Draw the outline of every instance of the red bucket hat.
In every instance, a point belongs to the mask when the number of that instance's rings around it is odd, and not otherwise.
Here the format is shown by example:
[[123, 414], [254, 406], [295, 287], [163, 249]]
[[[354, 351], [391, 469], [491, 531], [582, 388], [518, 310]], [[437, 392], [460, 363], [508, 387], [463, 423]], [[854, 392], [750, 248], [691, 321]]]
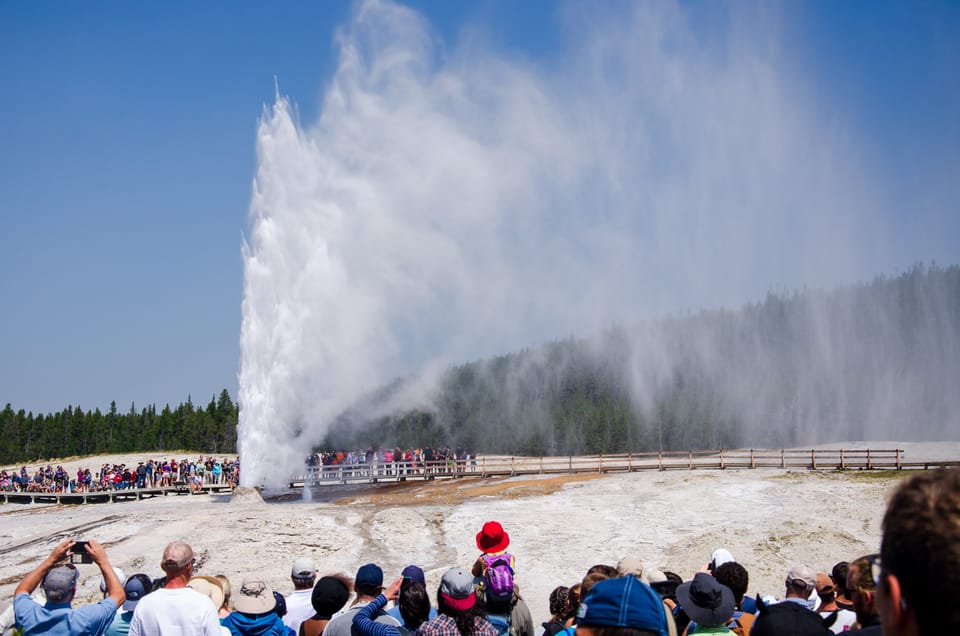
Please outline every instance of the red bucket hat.
[[500, 523], [493, 521], [489, 521], [484, 524], [482, 529], [476, 536], [477, 545], [480, 550], [484, 552], [503, 552], [508, 546], [510, 541], [509, 536], [503, 529]]

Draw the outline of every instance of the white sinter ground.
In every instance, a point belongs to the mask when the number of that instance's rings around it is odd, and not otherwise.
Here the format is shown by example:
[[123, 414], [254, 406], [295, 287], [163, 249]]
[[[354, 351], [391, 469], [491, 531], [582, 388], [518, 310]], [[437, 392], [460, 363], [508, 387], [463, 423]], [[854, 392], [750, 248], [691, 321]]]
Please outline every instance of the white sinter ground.
[[[517, 581], [537, 623], [548, 619], [547, 595], [556, 586], [577, 582], [590, 566], [631, 555], [656, 568], [672, 570], [688, 580], [706, 561], [716, 547], [725, 547], [750, 571], [750, 594], [782, 595], [782, 579], [792, 563], [804, 563], [825, 572], [835, 563], [878, 550], [885, 500], [901, 476], [867, 471], [823, 472], [739, 469], [655, 472], [576, 477], [571, 479], [456, 480], [409, 485], [402, 490], [382, 488], [346, 492], [340, 501], [262, 501], [255, 493], [245, 496], [170, 496], [135, 502], [73, 506], [7, 504], [0, 507], [0, 609], [8, 622], [15, 584], [76, 526], [101, 523], [80, 536], [105, 543], [112, 562], [129, 574], [141, 572], [160, 577], [159, 559], [165, 543], [179, 538], [190, 542], [198, 556], [197, 574], [226, 574], [236, 586], [246, 573], [258, 573], [283, 594], [292, 590], [288, 571], [295, 556], [312, 555], [321, 574], [342, 571], [352, 575], [358, 566], [371, 561], [383, 566], [389, 580], [411, 562], [423, 566], [433, 596], [443, 571], [452, 565], [469, 566], [478, 554], [474, 537], [486, 520], [499, 520], [511, 536], [510, 550], [517, 558]], [[960, 459], [960, 443], [906, 444], [874, 442], [842, 445], [846, 448], [905, 448], [907, 460]], [[94, 565], [82, 565], [78, 598], [82, 603], [98, 598], [99, 573]], [[86, 462], [97, 466], [114, 458], [95, 458]]]

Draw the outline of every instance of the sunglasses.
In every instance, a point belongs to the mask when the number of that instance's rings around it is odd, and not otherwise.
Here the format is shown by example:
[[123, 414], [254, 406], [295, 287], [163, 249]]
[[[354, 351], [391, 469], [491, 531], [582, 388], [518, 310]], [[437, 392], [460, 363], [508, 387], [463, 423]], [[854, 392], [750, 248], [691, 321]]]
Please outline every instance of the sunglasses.
[[884, 573], [882, 566], [880, 554], [871, 554], [864, 557], [870, 565], [871, 572], [871, 576], [875, 586], [879, 587]]

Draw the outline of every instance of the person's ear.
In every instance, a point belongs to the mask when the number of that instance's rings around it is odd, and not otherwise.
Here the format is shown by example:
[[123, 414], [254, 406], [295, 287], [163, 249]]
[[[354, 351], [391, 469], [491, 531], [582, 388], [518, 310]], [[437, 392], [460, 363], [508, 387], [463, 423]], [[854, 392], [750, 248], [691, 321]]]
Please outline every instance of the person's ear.
[[882, 611], [885, 611], [889, 620], [889, 624], [894, 625], [902, 624], [905, 618], [907, 607], [906, 601], [903, 597], [899, 581], [896, 575], [892, 574], [887, 574], [882, 582], [885, 586], [886, 606]]

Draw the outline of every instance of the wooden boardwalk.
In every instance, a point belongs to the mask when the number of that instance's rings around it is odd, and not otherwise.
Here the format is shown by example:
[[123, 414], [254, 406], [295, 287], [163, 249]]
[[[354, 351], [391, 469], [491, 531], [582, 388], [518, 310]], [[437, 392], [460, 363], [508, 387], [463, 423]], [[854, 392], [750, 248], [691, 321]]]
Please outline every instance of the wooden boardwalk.
[[177, 482], [172, 486], [136, 489], [132, 488], [117, 490], [77, 493], [12, 492], [6, 491], [0, 492], [0, 500], [4, 503], [39, 503], [62, 504], [111, 503], [116, 502], [145, 499], [172, 494], [177, 495], [206, 494], [232, 491], [232, 487], [227, 484], [204, 484], [199, 492], [191, 493], [190, 489], [185, 482]]
[[632, 472], [647, 470], [748, 469], [769, 468], [819, 470], [895, 470], [960, 466], [960, 461], [905, 462], [902, 449], [772, 450], [738, 449], [731, 450], [637, 453], [579, 456], [530, 457], [480, 457], [475, 460], [452, 462], [439, 461], [412, 465], [402, 462], [313, 467], [290, 482], [290, 488], [300, 488], [352, 483], [373, 483], [444, 478], [478, 478], [562, 474]]
[[[509, 477], [524, 475], [544, 475], [679, 470], [778, 469], [829, 470], [888, 470], [927, 469], [960, 466], [960, 461], [904, 461], [902, 449], [770, 450], [739, 449], [673, 452], [632, 453], [603, 455], [534, 457], [481, 456], [474, 460], [409, 464], [402, 462], [313, 467], [291, 480], [288, 487], [296, 489], [353, 484], [398, 482], [412, 480]], [[35, 503], [68, 504], [111, 503], [165, 496], [193, 494], [183, 481], [168, 487], [118, 490], [80, 493], [0, 492], [2, 503]], [[233, 489], [227, 484], [204, 484], [197, 494], [229, 492]]]

